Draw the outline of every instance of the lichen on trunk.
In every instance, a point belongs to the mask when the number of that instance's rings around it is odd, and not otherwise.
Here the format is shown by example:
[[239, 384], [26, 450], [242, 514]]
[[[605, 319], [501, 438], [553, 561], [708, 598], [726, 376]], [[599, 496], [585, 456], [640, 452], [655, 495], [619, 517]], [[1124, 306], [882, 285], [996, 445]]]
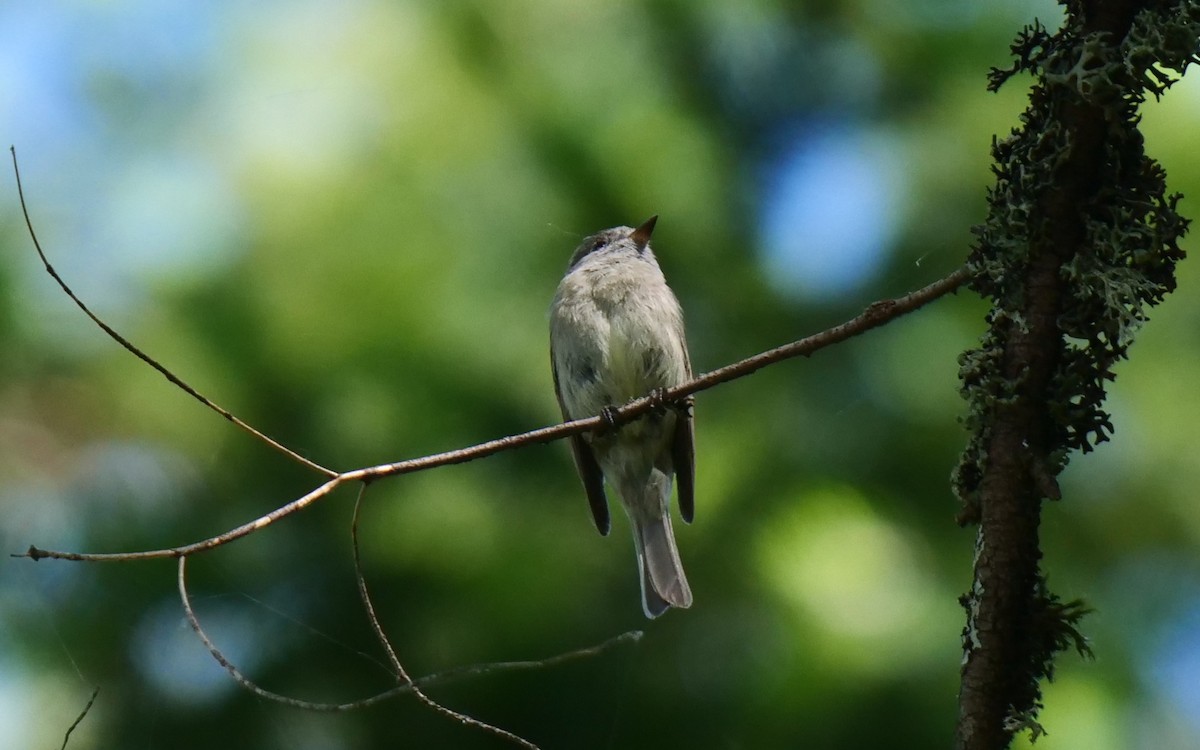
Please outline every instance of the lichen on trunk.
[[960, 356], [960, 374], [970, 440], [953, 475], [954, 487], [963, 504], [959, 523], [979, 525], [972, 588], [961, 599], [967, 614], [956, 742], [958, 748], [1004, 748], [1022, 728], [1040, 734], [1041, 681], [1052, 676], [1054, 655], [1072, 647], [1085, 654], [1089, 647], [1076, 626], [1087, 610], [1081, 602], [1064, 603], [1050, 591], [1041, 565], [1039, 529], [1042, 502], [1062, 497], [1056, 479], [1073, 451], [1087, 452], [1109, 438], [1114, 428], [1104, 406], [1105, 389], [1149, 310], [1175, 288], [1174, 268], [1183, 255], [1178, 243], [1188, 224], [1175, 210], [1179, 195], [1167, 195], [1164, 170], [1145, 154], [1136, 111], [1149, 93], [1157, 98], [1186, 67], [1195, 61], [1200, 37], [1200, 3], [1070, 2], [1063, 27], [1053, 34], [1037, 23], [1025, 29], [1013, 45], [1014, 66], [991, 72], [992, 91], [1021, 71], [1036, 76], [1020, 129], [993, 143], [995, 184], [988, 193], [989, 212], [969, 259], [970, 287], [992, 302], [980, 346]]

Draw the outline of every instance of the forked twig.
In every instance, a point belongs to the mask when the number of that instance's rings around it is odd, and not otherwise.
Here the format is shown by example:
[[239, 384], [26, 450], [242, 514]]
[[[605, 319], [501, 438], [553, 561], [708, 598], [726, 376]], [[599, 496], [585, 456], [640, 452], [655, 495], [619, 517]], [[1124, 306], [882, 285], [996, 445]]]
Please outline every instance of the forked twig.
[[[207, 551], [252, 533], [321, 499], [344, 483], [379, 479], [469, 461], [530, 444], [549, 442], [572, 435], [607, 427], [605, 418], [597, 416], [503, 437], [469, 447], [407, 460], [348, 471], [337, 475], [309, 493], [254, 520], [223, 533], [191, 544], [154, 550], [117, 553], [82, 553], [41, 549], [32, 545], [25, 552], [11, 555], [36, 560], [46, 558], [80, 561], [122, 561], [183, 556]], [[750, 374], [771, 364], [801, 356], [806, 356], [875, 328], [911, 312], [956, 289], [968, 279], [966, 268], [960, 268], [949, 275], [905, 296], [873, 303], [857, 316], [829, 329], [704, 374], [684, 384], [668, 389], [662, 398], [670, 402]], [[613, 410], [613, 415], [619, 423], [627, 422], [650, 411], [662, 402], [648, 395]]]
[[446, 685], [465, 678], [496, 673], [518, 672], [545, 668], [598, 655], [614, 647], [639, 642], [643, 635], [642, 631], [627, 631], [596, 645], [541, 660], [514, 661], [472, 665], [452, 669], [415, 679], [411, 684], [401, 685], [365, 699], [343, 703], [323, 703], [306, 701], [285, 696], [266, 690], [251, 681], [221, 652], [203, 629], [193, 608], [186, 585], [185, 566], [186, 557], [180, 557], [178, 567], [177, 584], [183, 609], [190, 626], [214, 658], [234, 679], [241, 687], [262, 698], [300, 709], [318, 712], [342, 712], [370, 707], [390, 699], [413, 692], [414, 685], [424, 689], [438, 685]]
[[14, 146], [10, 146], [10, 150], [20, 203], [27, 229], [44, 268], [57, 284], [80, 309], [113, 340], [157, 371], [169, 381], [210, 409], [245, 431], [292, 459], [329, 477], [334, 477], [339, 474], [304, 457], [261, 432], [206, 397], [136, 346], [101, 319], [79, 298], [56, 271], [43, 251], [32, 224], [26, 204]]
[[538, 750], [538, 746], [507, 730], [456, 711], [430, 698], [420, 687], [415, 684], [401, 663], [376, 614], [361, 567], [361, 560], [358, 539], [358, 522], [360, 509], [369, 483], [363, 481], [356, 499], [352, 517], [351, 534], [355, 575], [359, 594], [373, 631], [386, 652], [397, 677], [401, 684], [409, 687], [418, 700], [435, 711], [461, 724], [493, 734], [529, 750]]

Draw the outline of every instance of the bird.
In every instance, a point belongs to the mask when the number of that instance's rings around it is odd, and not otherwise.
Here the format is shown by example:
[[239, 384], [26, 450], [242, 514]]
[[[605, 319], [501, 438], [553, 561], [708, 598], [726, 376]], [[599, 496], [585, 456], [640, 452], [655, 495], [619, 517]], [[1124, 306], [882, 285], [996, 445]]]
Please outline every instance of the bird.
[[670, 608], [690, 608], [693, 599], [673, 534], [669, 504], [673, 481], [678, 485], [678, 503], [681, 520], [691, 524], [694, 514], [695, 444], [692, 398], [661, 405], [644, 416], [617, 427], [611, 409], [648, 394], [661, 399], [664, 390], [692, 379], [681, 306], [665, 279], [649, 244], [658, 216], [653, 216], [637, 227], [617, 226], [586, 237], [574, 251], [553, 299], [550, 314], [551, 363], [556, 395], [565, 421], [604, 415], [610, 428], [569, 437], [570, 447], [597, 529], [604, 536], [610, 532], [610, 518], [605, 484], [616, 491], [632, 527], [639, 571], [643, 610], [647, 618], [656, 618]]

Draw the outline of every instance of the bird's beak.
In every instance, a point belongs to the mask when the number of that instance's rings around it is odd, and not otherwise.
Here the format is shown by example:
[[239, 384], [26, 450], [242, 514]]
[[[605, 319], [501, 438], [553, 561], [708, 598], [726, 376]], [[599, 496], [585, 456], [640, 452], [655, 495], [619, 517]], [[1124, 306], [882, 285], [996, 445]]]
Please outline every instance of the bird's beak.
[[629, 236], [636, 244], [639, 251], [644, 250], [651, 238], [658, 216], [654, 215], [649, 218], [632, 232]]

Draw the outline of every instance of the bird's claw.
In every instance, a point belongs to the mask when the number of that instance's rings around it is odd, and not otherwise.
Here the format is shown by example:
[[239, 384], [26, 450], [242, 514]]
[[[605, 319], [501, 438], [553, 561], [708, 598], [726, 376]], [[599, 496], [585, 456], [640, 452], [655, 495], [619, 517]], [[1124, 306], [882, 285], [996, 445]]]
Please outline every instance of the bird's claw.
[[609, 405], [602, 408], [600, 415], [606, 426], [606, 430], [614, 430], [618, 426], [617, 411], [615, 407]]
[[667, 405], [667, 388], [663, 387], [658, 387], [649, 392], [648, 397], [651, 410], [656, 414], [661, 415], [665, 412]]

